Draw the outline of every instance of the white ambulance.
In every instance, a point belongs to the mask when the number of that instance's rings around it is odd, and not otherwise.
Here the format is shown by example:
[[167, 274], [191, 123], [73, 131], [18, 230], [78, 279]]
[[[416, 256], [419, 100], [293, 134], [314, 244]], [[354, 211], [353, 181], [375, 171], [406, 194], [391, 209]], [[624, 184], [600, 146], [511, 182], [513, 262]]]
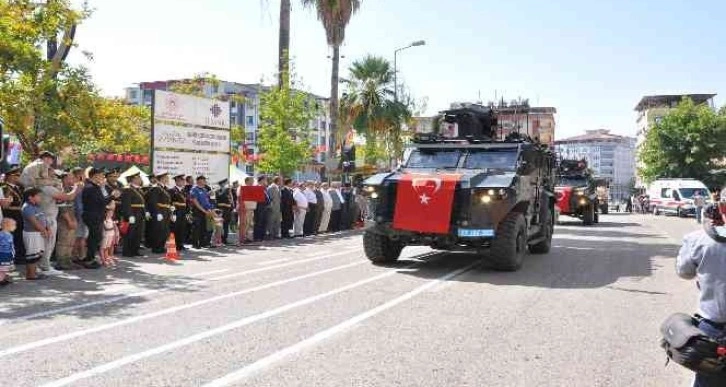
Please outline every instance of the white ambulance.
[[654, 215], [658, 215], [662, 213], [674, 214], [680, 216], [695, 215], [696, 208], [693, 201], [693, 197], [697, 191], [703, 196], [706, 202], [710, 201], [710, 193], [706, 185], [699, 180], [691, 179], [659, 179], [650, 184], [647, 192], [650, 199], [650, 207]]

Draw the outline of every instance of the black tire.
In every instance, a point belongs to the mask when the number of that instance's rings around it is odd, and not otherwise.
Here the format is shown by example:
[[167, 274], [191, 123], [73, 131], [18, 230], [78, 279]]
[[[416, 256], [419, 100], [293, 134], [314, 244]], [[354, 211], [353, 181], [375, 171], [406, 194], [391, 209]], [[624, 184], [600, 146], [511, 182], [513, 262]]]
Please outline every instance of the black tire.
[[654, 216], [659, 216], [660, 214], [660, 212], [657, 206], [653, 206], [653, 208], [652, 212]]
[[364, 251], [367, 257], [371, 262], [378, 263], [388, 263], [395, 262], [400, 256], [403, 246], [401, 243], [395, 242], [385, 235], [368, 230], [364, 232], [363, 239]]
[[519, 213], [510, 213], [498, 226], [497, 233], [491, 245], [491, 264], [495, 270], [506, 271], [518, 271], [522, 266], [527, 249], [527, 231], [524, 216]]
[[607, 215], [609, 212], [608, 204], [605, 204], [601, 206], [601, 213], [605, 215]]
[[593, 224], [595, 220], [595, 215], [596, 211], [594, 206], [595, 205], [591, 204], [584, 210], [583, 217], [583, 225], [588, 226]]
[[547, 211], [544, 216], [543, 223], [543, 232], [544, 240], [537, 243], [529, 246], [530, 253], [535, 254], [548, 254], [551, 248], [553, 229], [554, 229], [553, 216], [551, 212]]

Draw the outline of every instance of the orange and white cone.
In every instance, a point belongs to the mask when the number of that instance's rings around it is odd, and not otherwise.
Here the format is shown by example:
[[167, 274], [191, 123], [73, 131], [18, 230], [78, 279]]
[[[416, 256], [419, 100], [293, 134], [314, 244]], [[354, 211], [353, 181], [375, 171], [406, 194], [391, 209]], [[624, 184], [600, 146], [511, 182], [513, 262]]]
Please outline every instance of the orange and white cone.
[[169, 237], [166, 243], [166, 249], [165, 260], [171, 262], [175, 262], [179, 260], [179, 255], [176, 246], [175, 237], [174, 233], [170, 233]]

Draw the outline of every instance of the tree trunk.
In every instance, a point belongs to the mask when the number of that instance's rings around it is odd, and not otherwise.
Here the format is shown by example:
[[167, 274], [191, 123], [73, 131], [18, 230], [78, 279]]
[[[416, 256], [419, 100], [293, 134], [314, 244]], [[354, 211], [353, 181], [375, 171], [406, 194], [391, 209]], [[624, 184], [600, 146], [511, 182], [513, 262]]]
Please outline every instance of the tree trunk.
[[[330, 129], [329, 133], [335, 138], [338, 138], [339, 110], [339, 94], [338, 90], [339, 84], [339, 73], [340, 51], [339, 45], [335, 45], [333, 48], [333, 55], [331, 77], [330, 113]], [[328, 148], [328, 155], [331, 155], [337, 144], [334, 143], [330, 150]]]
[[281, 88], [288, 83], [289, 77], [288, 70], [289, 72], [289, 58], [290, 36], [291, 0], [281, 0], [280, 9], [279, 43], [279, 49], [278, 56], [279, 54], [278, 73], [278, 86]]

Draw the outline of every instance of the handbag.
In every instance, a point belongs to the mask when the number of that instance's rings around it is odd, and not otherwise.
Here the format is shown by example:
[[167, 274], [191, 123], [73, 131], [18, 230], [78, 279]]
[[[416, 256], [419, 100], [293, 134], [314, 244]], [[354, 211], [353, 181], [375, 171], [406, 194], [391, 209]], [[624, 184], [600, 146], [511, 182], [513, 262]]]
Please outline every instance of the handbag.
[[122, 236], [123, 236], [127, 235], [129, 231], [130, 225], [128, 221], [121, 221], [119, 225], [119, 231]]
[[662, 324], [660, 330], [662, 335], [661, 346], [666, 352], [668, 359], [693, 371], [713, 375], [726, 376], [726, 346], [710, 338], [698, 328], [699, 316], [691, 316], [681, 313], [675, 313], [667, 318]]

